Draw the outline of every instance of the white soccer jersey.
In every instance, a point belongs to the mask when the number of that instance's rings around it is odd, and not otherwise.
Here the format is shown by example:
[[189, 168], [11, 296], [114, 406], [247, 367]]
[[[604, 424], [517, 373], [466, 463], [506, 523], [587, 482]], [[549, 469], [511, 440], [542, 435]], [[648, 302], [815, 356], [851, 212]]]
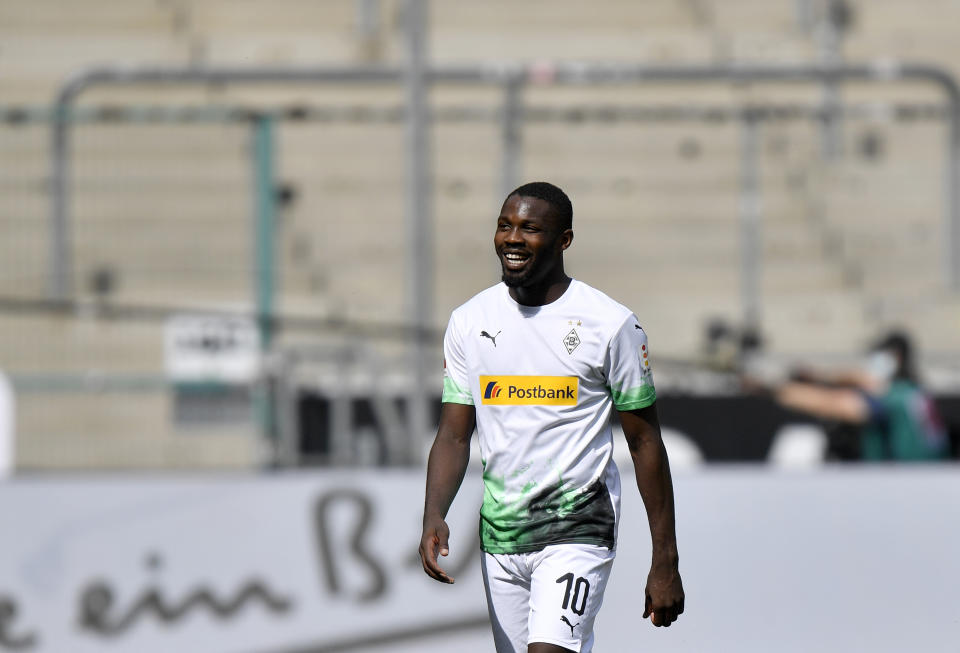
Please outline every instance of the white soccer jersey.
[[631, 311], [585, 283], [573, 280], [562, 297], [545, 306], [527, 307], [516, 302], [502, 283], [479, 293], [453, 312], [444, 339], [445, 363], [443, 401], [475, 406], [483, 469], [484, 493], [480, 524], [481, 546], [488, 553], [518, 553], [538, 550], [552, 543], [577, 542], [613, 547], [619, 511], [620, 480], [613, 460], [610, 421], [613, 409], [631, 410], [650, 406], [656, 399], [644, 331]]

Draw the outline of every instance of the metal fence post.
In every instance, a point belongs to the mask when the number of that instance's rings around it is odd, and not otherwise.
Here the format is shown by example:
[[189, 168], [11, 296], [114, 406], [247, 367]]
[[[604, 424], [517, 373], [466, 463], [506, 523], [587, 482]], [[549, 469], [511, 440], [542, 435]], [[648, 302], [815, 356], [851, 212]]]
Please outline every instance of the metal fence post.
[[410, 353], [413, 376], [408, 401], [408, 434], [406, 450], [390, 453], [397, 458], [391, 462], [408, 464], [415, 462], [416, 452], [422, 445], [421, 439], [427, 435], [430, 390], [437, 384], [431, 383], [427, 368], [426, 334], [432, 318], [433, 272], [432, 204], [431, 164], [429, 148], [426, 66], [426, 9], [424, 0], [406, 0], [405, 5], [407, 60], [404, 74], [406, 95], [407, 123], [406, 210], [408, 266], [407, 281], [410, 324], [414, 327], [414, 337]]
[[267, 115], [254, 116], [252, 124], [252, 145], [251, 149], [253, 169], [254, 203], [252, 236], [254, 303], [260, 337], [262, 369], [258, 386], [254, 390], [254, 407], [264, 438], [273, 445], [277, 445], [277, 380], [271, 368], [273, 362], [270, 355], [272, 346], [274, 323], [276, 207], [276, 187], [274, 169], [274, 117]]
[[[820, 126], [821, 148], [821, 157], [828, 161], [836, 161], [843, 153], [843, 125], [841, 87], [839, 78], [825, 77], [821, 85], [821, 100], [823, 111], [823, 118]], [[821, 16], [816, 30], [819, 47], [819, 57], [821, 64], [827, 67], [836, 67], [842, 64], [843, 59], [841, 46], [844, 32], [847, 26], [843, 21], [849, 19], [841, 2], [834, 0], [827, 0], [821, 8]]]
[[259, 115], [253, 119], [253, 143], [254, 201], [255, 205], [252, 238], [254, 264], [253, 275], [256, 314], [261, 336], [261, 344], [264, 351], [269, 350], [272, 339], [275, 289], [276, 227], [276, 188], [274, 168], [275, 153], [274, 118], [268, 115]]
[[948, 143], [945, 154], [944, 175], [945, 204], [943, 226], [943, 251], [944, 263], [943, 268], [949, 289], [956, 293], [960, 291], [960, 90], [951, 77], [946, 77], [943, 84], [947, 90], [949, 99], [948, 108]]
[[15, 468], [15, 428], [16, 420], [14, 392], [12, 385], [7, 377], [0, 370], [0, 479], [8, 478], [13, 472]]
[[515, 74], [508, 77], [503, 86], [504, 98], [501, 116], [502, 156], [501, 185], [499, 198], [495, 199], [496, 203], [502, 202], [511, 191], [519, 185], [523, 141], [522, 124], [522, 92], [526, 82], [521, 74]]
[[49, 278], [47, 283], [50, 300], [65, 301], [73, 295], [73, 264], [72, 223], [69, 209], [71, 184], [70, 165], [70, 138], [73, 132], [69, 124], [73, 107], [73, 88], [69, 86], [59, 91], [53, 113], [51, 148], [51, 215], [49, 227]]
[[740, 167], [741, 261], [741, 297], [744, 325], [755, 330], [759, 329], [762, 316], [762, 262], [763, 250], [762, 237], [760, 176], [759, 171], [759, 115], [756, 109], [748, 108], [742, 113], [740, 124], [740, 144], [741, 158]]

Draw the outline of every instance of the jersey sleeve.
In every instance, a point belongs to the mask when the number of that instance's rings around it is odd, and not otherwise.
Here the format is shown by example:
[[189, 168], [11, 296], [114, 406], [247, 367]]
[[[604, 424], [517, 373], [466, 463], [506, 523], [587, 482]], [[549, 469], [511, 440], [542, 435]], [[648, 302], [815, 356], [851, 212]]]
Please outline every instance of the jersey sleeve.
[[444, 337], [444, 368], [442, 402], [470, 405], [474, 405], [474, 401], [470, 391], [466, 362], [462, 345], [462, 334], [456, 319], [456, 315], [452, 315]]
[[647, 335], [640, 326], [636, 316], [631, 315], [620, 327], [610, 340], [604, 362], [604, 370], [609, 390], [615, 406], [620, 411], [635, 410], [649, 406], [655, 402], [656, 396], [649, 354]]

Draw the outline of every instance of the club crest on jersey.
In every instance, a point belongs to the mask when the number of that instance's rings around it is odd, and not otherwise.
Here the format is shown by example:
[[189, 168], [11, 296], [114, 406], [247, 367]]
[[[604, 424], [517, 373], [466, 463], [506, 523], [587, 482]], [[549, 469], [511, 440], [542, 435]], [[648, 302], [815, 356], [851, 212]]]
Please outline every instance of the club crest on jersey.
[[571, 329], [571, 330], [563, 339], [563, 343], [568, 352], [568, 354], [572, 354], [574, 350], [578, 347], [581, 341], [575, 329]]
[[578, 400], [579, 379], [574, 376], [534, 376], [518, 375], [502, 376], [482, 375], [478, 378], [483, 389], [482, 404], [487, 405], [542, 405], [553, 406], [576, 405]]

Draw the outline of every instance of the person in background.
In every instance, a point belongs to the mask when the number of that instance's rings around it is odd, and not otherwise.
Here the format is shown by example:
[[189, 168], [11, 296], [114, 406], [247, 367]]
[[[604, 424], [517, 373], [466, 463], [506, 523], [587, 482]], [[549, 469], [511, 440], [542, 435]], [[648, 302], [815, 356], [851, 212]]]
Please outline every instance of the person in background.
[[868, 461], [928, 461], [944, 459], [949, 456], [949, 441], [946, 429], [931, 398], [921, 386], [916, 371], [912, 344], [908, 336], [898, 330], [889, 333], [871, 347], [864, 368], [837, 372], [803, 371], [795, 374], [791, 380], [768, 388], [775, 400], [783, 407], [855, 428], [858, 437], [854, 444], [860, 459]]

